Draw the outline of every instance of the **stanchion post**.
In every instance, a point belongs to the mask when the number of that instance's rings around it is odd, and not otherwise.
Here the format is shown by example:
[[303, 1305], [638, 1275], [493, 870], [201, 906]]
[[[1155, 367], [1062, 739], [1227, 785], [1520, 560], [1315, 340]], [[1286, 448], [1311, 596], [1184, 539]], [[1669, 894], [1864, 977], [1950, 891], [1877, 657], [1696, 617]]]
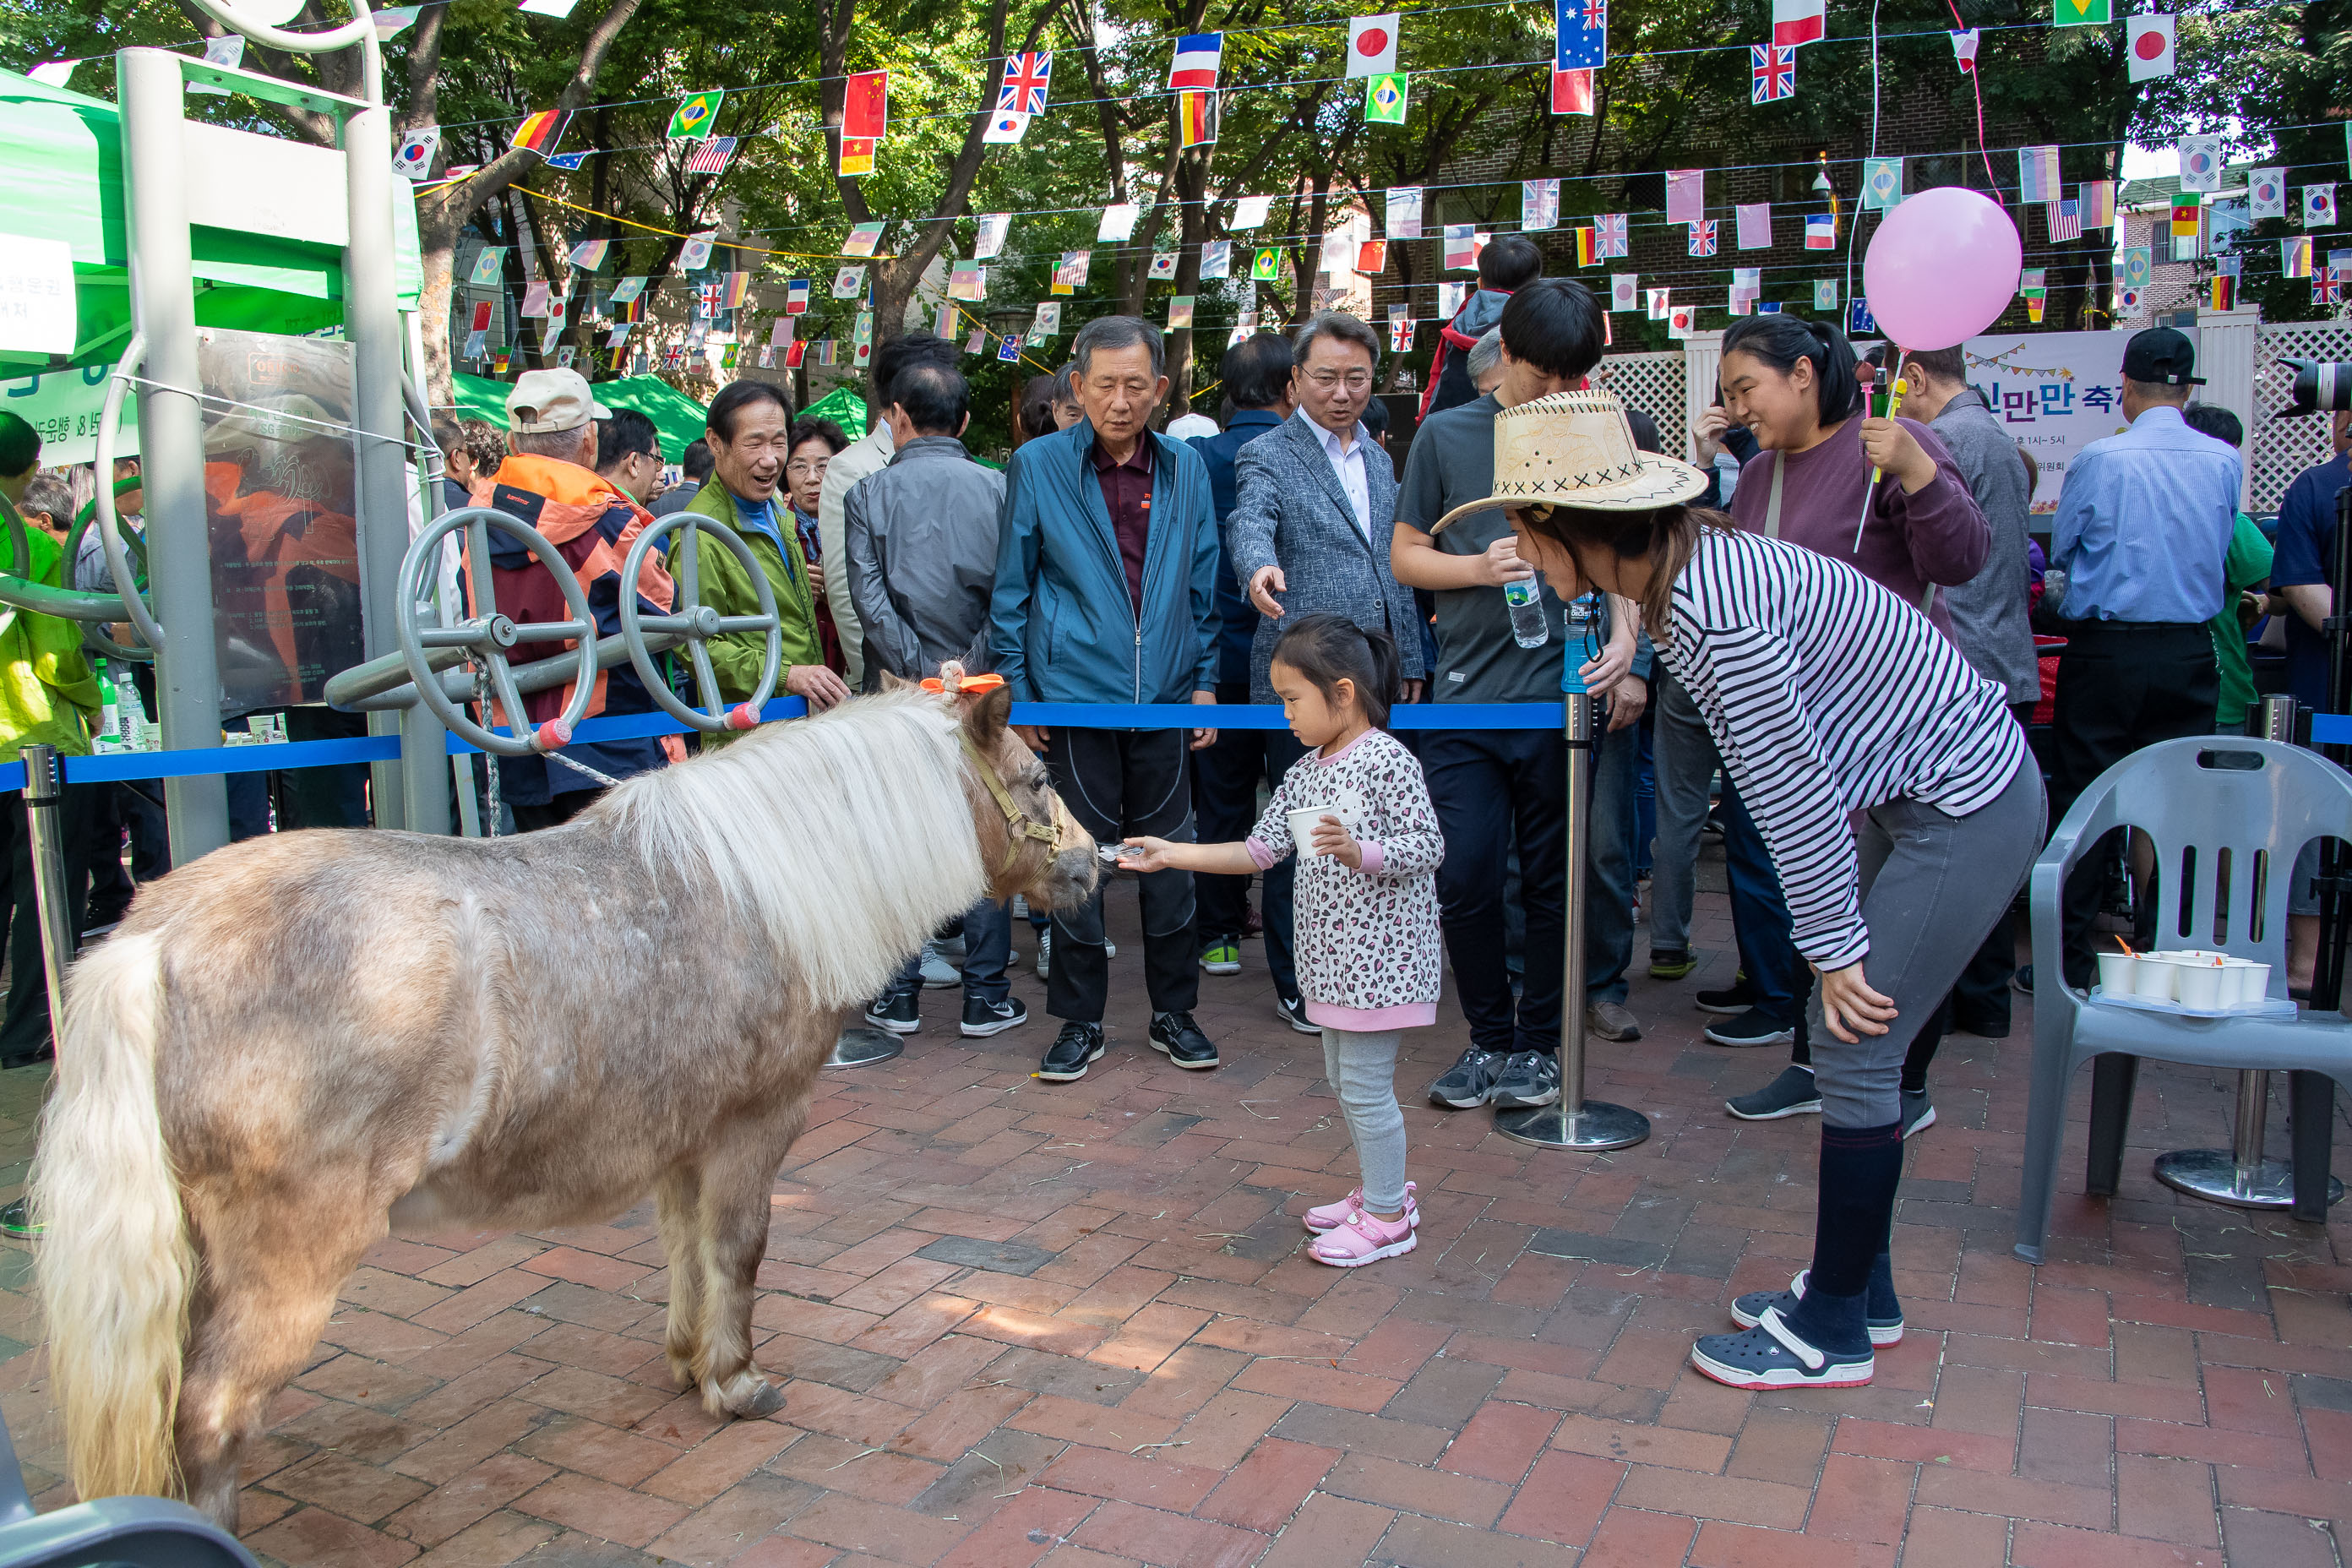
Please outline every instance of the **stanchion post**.
[[1633, 1109], [1586, 1100], [1585, 902], [1593, 753], [1596, 741], [1594, 699], [1581, 688], [1566, 693], [1563, 716], [1568, 753], [1565, 863], [1565, 943], [1559, 1054], [1559, 1098], [1551, 1105], [1497, 1112], [1495, 1131], [1514, 1142], [1554, 1149], [1599, 1152], [1638, 1144], [1650, 1134], [1649, 1120]]
[[53, 1035], [62, 1026], [64, 973], [73, 958], [75, 943], [63, 826], [59, 819], [63, 802], [62, 776], [57, 749], [47, 743], [26, 743], [20, 752], [26, 776], [24, 793], [30, 862], [34, 881]]

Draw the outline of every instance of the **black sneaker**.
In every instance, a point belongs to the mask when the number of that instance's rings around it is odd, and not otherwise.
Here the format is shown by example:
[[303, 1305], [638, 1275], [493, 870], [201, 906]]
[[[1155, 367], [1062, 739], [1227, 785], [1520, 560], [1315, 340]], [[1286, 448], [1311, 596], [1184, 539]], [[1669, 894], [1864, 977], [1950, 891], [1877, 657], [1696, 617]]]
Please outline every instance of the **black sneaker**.
[[1152, 1047], [1168, 1056], [1174, 1066], [1190, 1070], [1207, 1070], [1221, 1065], [1217, 1049], [1195, 1023], [1190, 1011], [1156, 1013], [1149, 1028], [1149, 1041]]
[[1099, 1023], [1066, 1022], [1033, 1076], [1049, 1081], [1069, 1081], [1084, 1077], [1089, 1064], [1104, 1056], [1105, 1042]]
[[2028, 963], [2018, 967], [2011, 980], [2011, 989], [2029, 997], [2034, 995], [2034, 965]]
[[15, 1239], [26, 1240], [38, 1238], [45, 1229], [32, 1215], [29, 1197], [21, 1197], [0, 1208], [0, 1235]]
[[1702, 1012], [1718, 1016], [1734, 1016], [1750, 1009], [1760, 998], [1742, 970], [1736, 977], [1734, 984], [1727, 989], [1702, 990], [1695, 994], [1694, 1005]]
[[1498, 1078], [1507, 1059], [1506, 1055], [1472, 1047], [1464, 1051], [1454, 1067], [1431, 1083], [1427, 1091], [1432, 1101], [1454, 1109], [1472, 1109], [1486, 1104], [1492, 1097]]
[[1726, 1100], [1728, 1112], [1740, 1119], [1755, 1121], [1781, 1119], [1795, 1115], [1822, 1113], [1822, 1103], [1814, 1073], [1805, 1067], [1791, 1064], [1767, 1086], [1750, 1094]]
[[1790, 1043], [1795, 1037], [1794, 1027], [1766, 1016], [1760, 1009], [1751, 1008], [1726, 1022], [1709, 1025], [1703, 1032], [1703, 1038], [1716, 1045], [1733, 1047], [1757, 1047]]
[[1539, 1107], [1556, 1102], [1560, 1094], [1558, 1059], [1552, 1053], [1531, 1051], [1516, 1052], [1505, 1058], [1492, 1089], [1490, 1101], [1498, 1109]]
[[866, 1010], [865, 1017], [867, 1025], [903, 1037], [919, 1031], [920, 1026], [919, 992], [913, 990], [887, 992], [875, 1000]]
[[1015, 997], [993, 1004], [977, 996], [966, 996], [960, 1030], [964, 1037], [989, 1037], [1028, 1022], [1026, 1006]]
[[1320, 1037], [1321, 1029], [1319, 1026], [1308, 1020], [1304, 1013], [1303, 998], [1284, 998], [1277, 994], [1276, 1007], [1277, 1015], [1290, 1025], [1296, 1032]]

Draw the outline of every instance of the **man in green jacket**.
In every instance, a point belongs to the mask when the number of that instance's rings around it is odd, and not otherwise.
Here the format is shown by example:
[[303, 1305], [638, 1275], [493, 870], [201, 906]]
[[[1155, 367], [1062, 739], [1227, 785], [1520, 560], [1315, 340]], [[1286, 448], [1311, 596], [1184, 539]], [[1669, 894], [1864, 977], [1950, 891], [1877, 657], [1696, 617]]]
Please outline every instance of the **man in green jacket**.
[[[713, 460], [713, 474], [685, 510], [719, 521], [741, 534], [765, 574], [774, 597], [782, 632], [782, 689], [805, 699], [812, 711], [822, 711], [851, 695], [845, 681], [824, 663], [809, 569], [790, 514], [776, 500], [789, 446], [790, 416], [779, 388], [763, 382], [744, 378], [727, 384], [711, 403], [707, 416], [707, 438]], [[724, 615], [758, 614], [757, 590], [731, 552], [704, 542], [698, 552], [700, 602]], [[710, 639], [708, 650], [723, 694], [730, 702], [747, 700], [755, 689], [765, 652], [764, 634], [730, 633]], [[677, 543], [673, 542], [668, 559], [673, 578], [679, 569]], [[720, 737], [705, 736], [706, 746]]]
[[[71, 621], [0, 606], [0, 762], [14, 761], [24, 743], [45, 742], [67, 755], [86, 756], [100, 701], [96, 681], [81, 650], [81, 628]], [[23, 1066], [50, 1056], [50, 1021], [44, 958], [22, 789], [0, 802], [0, 837], [6, 838], [11, 904], [0, 907], [11, 969], [4, 1019], [0, 1017], [0, 1068]], [[38, 470], [40, 442], [37, 430], [15, 414], [0, 412], [0, 498], [5, 498], [8, 523], [0, 525], [0, 570], [53, 587], [67, 586], [59, 543], [39, 527], [20, 525], [16, 508]], [[77, 942], [83, 922], [95, 787], [88, 784], [66, 785], [57, 822], [66, 848], [68, 919]]]

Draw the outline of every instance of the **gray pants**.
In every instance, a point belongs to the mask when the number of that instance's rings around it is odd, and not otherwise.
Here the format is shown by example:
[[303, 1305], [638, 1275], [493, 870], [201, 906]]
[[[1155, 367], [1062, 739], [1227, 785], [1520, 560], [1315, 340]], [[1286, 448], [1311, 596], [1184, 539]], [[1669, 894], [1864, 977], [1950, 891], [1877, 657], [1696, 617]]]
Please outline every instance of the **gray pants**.
[[1662, 667], [1658, 681], [1654, 736], [1655, 832], [1650, 916], [1652, 952], [1687, 950], [1693, 907], [1696, 863], [1702, 827], [1709, 809], [1711, 781], [1720, 763], [1716, 744], [1686, 689]]
[[1364, 1203], [1372, 1212], [1391, 1213], [1401, 1209], [1405, 1198], [1407, 1135], [1394, 1091], [1394, 1077], [1402, 1032], [1354, 1032], [1324, 1027], [1322, 1033], [1327, 1080], [1340, 1102], [1343, 1117], [1359, 1156]]
[[1912, 1041], [1939, 1005], [2025, 878], [2043, 841], [2047, 809], [2038, 769], [2030, 754], [1999, 796], [1969, 816], [1955, 818], [1930, 805], [1902, 797], [1864, 812], [1856, 834], [1864, 916], [1870, 936], [1864, 976], [1898, 1009], [1886, 1033], [1847, 1044], [1824, 1028], [1812, 1036], [1812, 1058], [1826, 1126], [1851, 1129], [1883, 1128], [1900, 1120], [1899, 1073]]

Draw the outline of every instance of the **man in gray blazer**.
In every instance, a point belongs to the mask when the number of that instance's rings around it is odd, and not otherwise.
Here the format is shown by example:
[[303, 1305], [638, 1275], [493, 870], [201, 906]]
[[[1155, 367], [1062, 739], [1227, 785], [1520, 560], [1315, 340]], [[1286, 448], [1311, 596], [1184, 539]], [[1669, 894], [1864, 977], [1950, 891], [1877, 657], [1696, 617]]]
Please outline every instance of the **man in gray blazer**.
[[[1397, 488], [1393, 465], [1362, 423], [1379, 358], [1379, 336], [1370, 325], [1343, 311], [1318, 311], [1294, 337], [1293, 416], [1234, 455], [1237, 501], [1226, 523], [1226, 542], [1238, 584], [1263, 616], [1251, 653], [1252, 701], [1276, 702], [1268, 674], [1273, 647], [1289, 616], [1334, 611], [1391, 637], [1397, 646], [1408, 701], [1418, 700], [1423, 671], [1422, 641], [1413, 597], [1391, 572], [1389, 555]], [[1293, 861], [1285, 859], [1265, 874], [1263, 897], [1267, 961], [1276, 983], [1278, 1011], [1301, 1033], [1319, 1032], [1302, 1015], [1291, 948]], [[1289, 734], [1276, 731], [1266, 737], [1268, 783], [1276, 784], [1303, 751]]]

